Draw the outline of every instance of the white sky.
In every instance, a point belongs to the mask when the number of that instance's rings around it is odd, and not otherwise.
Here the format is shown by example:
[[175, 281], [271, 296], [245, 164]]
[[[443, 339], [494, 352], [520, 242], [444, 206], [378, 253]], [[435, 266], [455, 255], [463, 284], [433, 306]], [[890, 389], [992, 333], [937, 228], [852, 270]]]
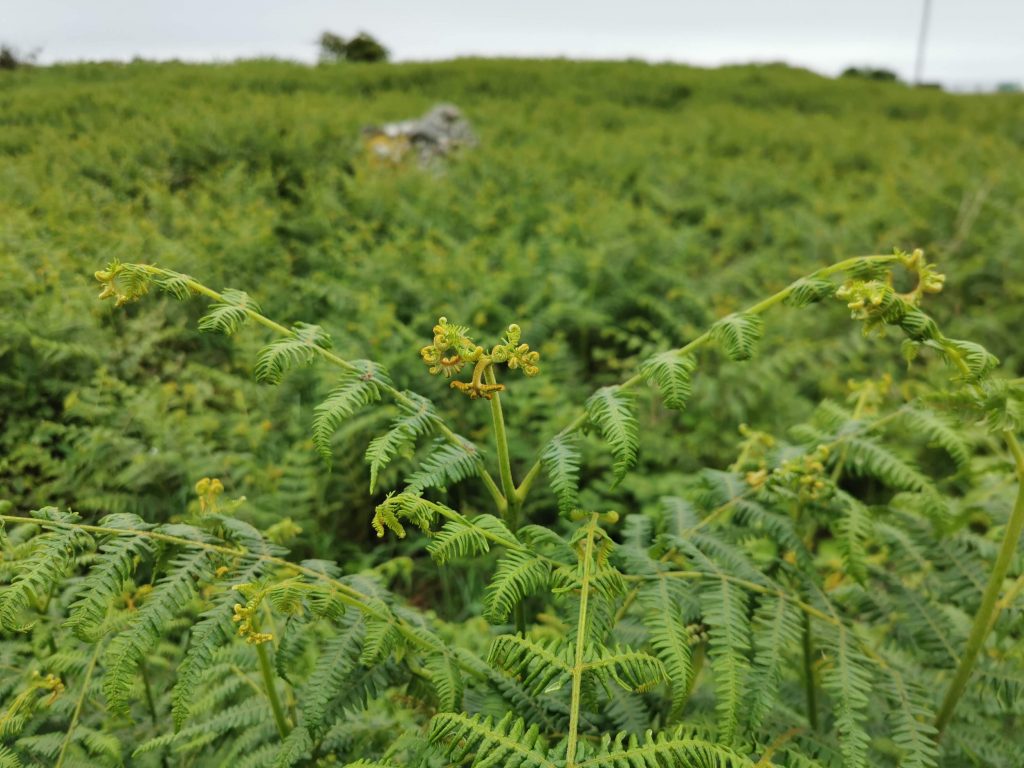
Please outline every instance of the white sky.
[[[545, 0], [239, 0], [0, 0], [0, 40], [23, 51], [41, 49], [40, 63], [82, 59], [179, 58], [189, 60], [221, 60], [262, 55], [314, 61], [317, 35], [326, 28], [346, 37], [364, 28], [388, 46], [396, 60], [442, 59], [461, 55], [564, 56], [579, 58], [641, 58], [654, 61], [670, 60], [705, 65], [754, 61], [784, 61], [832, 75], [850, 64], [883, 66], [911, 78], [923, 0]], [[924, 78], [962, 87], [1005, 81], [1024, 81], [1024, 0], [933, 0]]]

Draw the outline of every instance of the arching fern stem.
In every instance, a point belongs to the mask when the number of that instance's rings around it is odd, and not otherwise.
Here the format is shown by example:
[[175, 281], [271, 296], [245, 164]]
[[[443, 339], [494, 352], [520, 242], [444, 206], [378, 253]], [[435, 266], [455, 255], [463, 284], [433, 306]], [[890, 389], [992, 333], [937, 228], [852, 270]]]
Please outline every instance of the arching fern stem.
[[937, 732], [936, 739], [940, 737], [952, 718], [956, 706], [970, 678], [974, 665], [989, 632], [993, 626], [998, 607], [998, 597], [1007, 573], [1016, 553], [1017, 547], [1024, 525], [1024, 451], [1013, 432], [1008, 430], [1004, 432], [1005, 440], [1014, 458], [1018, 482], [1018, 491], [1013, 509], [995, 562], [992, 569], [963, 654], [958, 667], [948, 689], [935, 722]]
[[[869, 263], [892, 263], [900, 260], [899, 254], [885, 254], [854, 257], [839, 262], [816, 271], [792, 283], [782, 290], [744, 310], [741, 314], [758, 315], [783, 302], [794, 292], [801, 280], [827, 278], [846, 271], [860, 264]], [[515, 492], [516, 503], [522, 505], [534, 481], [542, 468], [542, 461], [537, 459]], [[675, 352], [681, 356], [696, 351], [713, 340], [713, 332], [709, 329]], [[581, 413], [558, 434], [564, 436], [577, 432], [587, 423], [587, 413]], [[628, 390], [634, 388], [646, 380], [640, 372], [618, 385], [619, 390]]]
[[[152, 275], [170, 280], [175, 280], [177, 284], [185, 286], [191, 292], [202, 295], [218, 303], [231, 303], [220, 293], [184, 274], [151, 265], [136, 265]], [[478, 461], [478, 474], [499, 510], [503, 513], [509, 503], [482, 462]], [[294, 336], [293, 331], [285, 326], [248, 307], [239, 307], [250, 319], [282, 336]], [[361, 374], [360, 369], [340, 356], [323, 347], [313, 344], [309, 348], [324, 359], [347, 372]], [[385, 382], [377, 382], [376, 385], [390, 396], [394, 401], [415, 411], [418, 406], [398, 389]], [[446, 425], [438, 420], [437, 427], [446, 440], [459, 447], [464, 447], [464, 442]]]

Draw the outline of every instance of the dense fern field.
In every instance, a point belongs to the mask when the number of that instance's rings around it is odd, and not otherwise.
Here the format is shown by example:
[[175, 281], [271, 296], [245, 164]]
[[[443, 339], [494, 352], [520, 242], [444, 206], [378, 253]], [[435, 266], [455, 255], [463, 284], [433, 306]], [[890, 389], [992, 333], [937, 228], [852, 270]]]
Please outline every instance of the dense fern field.
[[[589, 768], [951, 768], [1024, 765], [1024, 450], [1024, 356], [1024, 99], [1015, 94], [965, 96], [855, 79], [831, 80], [780, 66], [699, 69], [631, 64], [471, 60], [432, 64], [303, 67], [286, 63], [79, 65], [0, 72], [0, 766], [283, 766]], [[416, 116], [440, 101], [459, 105], [480, 141], [438, 164], [380, 162], [361, 145], [361, 127]]]

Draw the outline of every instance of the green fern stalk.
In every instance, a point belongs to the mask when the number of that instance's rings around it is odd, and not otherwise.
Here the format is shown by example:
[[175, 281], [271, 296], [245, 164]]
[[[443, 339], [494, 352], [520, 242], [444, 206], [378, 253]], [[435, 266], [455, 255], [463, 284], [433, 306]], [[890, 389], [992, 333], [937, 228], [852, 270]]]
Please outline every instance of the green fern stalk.
[[263, 642], [256, 644], [256, 649], [262, 678], [264, 683], [265, 692], [270, 703], [273, 713], [278, 732], [282, 739], [286, 738], [291, 730], [286, 718], [284, 712], [276, 686], [276, 682], [273, 664], [267, 647], [268, 643]]
[[975, 616], [965, 649], [935, 721], [936, 739], [940, 738], [952, 718], [956, 706], [968, 683], [978, 656], [992, 627], [1000, 591], [1015, 554], [1024, 525], [1024, 451], [1012, 431], [1006, 430], [1003, 435], [1014, 458], [1018, 480], [1018, 491], [1013, 509], [995, 562], [992, 567], [980, 606]]
[[571, 696], [565, 768], [575, 768], [576, 759], [582, 690], [582, 676], [586, 667], [585, 658], [587, 615], [595, 532], [599, 518], [599, 514], [591, 514], [586, 535], [586, 541], [582, 555], [582, 568], [580, 582], [580, 601], [578, 611], [576, 638], [571, 675]]

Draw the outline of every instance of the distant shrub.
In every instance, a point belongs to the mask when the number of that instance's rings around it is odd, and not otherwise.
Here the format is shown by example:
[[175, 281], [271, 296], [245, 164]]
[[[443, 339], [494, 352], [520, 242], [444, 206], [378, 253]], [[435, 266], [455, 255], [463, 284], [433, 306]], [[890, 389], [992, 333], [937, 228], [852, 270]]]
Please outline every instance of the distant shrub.
[[14, 70], [25, 63], [14, 49], [8, 46], [4, 45], [0, 47], [0, 70]]
[[897, 75], [893, 72], [886, 69], [867, 67], [850, 67], [841, 72], [841, 77], [846, 78], [860, 78], [879, 81], [894, 82], [898, 81]]
[[320, 57], [322, 61], [378, 62], [387, 60], [389, 54], [387, 49], [368, 33], [361, 32], [347, 42], [342, 37], [330, 32], [324, 32], [319, 39], [320, 51]]

